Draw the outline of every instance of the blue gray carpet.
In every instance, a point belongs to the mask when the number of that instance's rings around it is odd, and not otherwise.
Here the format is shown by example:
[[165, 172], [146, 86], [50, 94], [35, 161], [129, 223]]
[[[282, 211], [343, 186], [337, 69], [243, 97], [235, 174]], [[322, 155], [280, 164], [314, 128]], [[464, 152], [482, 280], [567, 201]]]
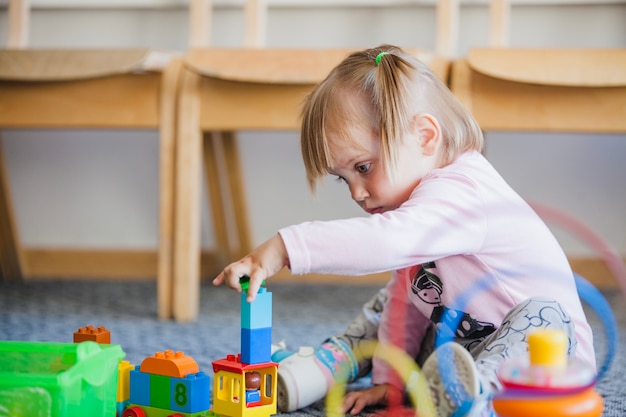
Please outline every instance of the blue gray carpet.
[[[111, 341], [121, 345], [128, 360], [138, 365], [144, 357], [166, 349], [181, 351], [194, 357], [202, 369], [210, 370], [212, 361], [231, 353], [238, 353], [240, 332], [239, 299], [233, 291], [206, 284], [202, 285], [200, 314], [197, 322], [184, 324], [157, 320], [156, 315], [156, 285], [151, 282], [58, 281], [30, 281], [22, 283], [0, 283], [0, 340], [48, 341], [71, 342], [74, 330], [87, 325], [106, 326], [111, 332]], [[275, 284], [268, 282], [268, 288], [273, 294], [273, 341], [285, 340], [290, 349], [302, 345], [317, 345], [326, 338], [342, 330], [359, 311], [361, 304], [373, 295], [378, 287], [366, 286]], [[626, 417], [626, 347], [626, 309], [624, 297], [616, 290], [604, 292], [613, 309], [619, 323], [621, 335], [620, 349], [606, 378], [598, 384], [598, 390], [605, 398], [605, 417]], [[599, 359], [603, 358], [606, 347], [606, 340], [596, 317], [591, 311], [588, 316], [595, 329], [595, 341]], [[311, 416], [324, 416], [324, 402], [320, 401], [312, 406], [287, 415], [294, 417]]]

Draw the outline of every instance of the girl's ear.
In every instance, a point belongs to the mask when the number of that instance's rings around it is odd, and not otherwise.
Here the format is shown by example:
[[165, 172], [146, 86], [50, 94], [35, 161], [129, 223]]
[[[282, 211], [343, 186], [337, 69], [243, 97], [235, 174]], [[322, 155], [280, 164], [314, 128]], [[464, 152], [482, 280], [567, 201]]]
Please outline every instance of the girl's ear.
[[432, 156], [436, 154], [442, 141], [442, 135], [440, 126], [438, 120], [433, 116], [427, 113], [423, 113], [414, 116], [413, 121], [413, 127], [418, 135], [424, 156]]

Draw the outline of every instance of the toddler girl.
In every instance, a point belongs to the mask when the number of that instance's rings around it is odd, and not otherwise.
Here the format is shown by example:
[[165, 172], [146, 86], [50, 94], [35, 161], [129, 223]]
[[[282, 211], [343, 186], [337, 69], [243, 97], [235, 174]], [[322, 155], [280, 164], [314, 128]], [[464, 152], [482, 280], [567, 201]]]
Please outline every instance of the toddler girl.
[[[417, 361], [429, 382], [433, 401], [440, 416], [492, 414], [488, 395], [500, 387], [495, 372], [506, 358], [527, 354], [527, 334], [539, 328], [565, 329], [569, 339], [569, 354], [595, 366], [592, 335], [576, 291], [572, 272], [563, 251], [545, 224], [482, 156], [483, 135], [474, 118], [423, 63], [394, 46], [384, 45], [348, 55], [308, 96], [303, 111], [301, 135], [302, 153], [309, 183], [314, 190], [318, 180], [329, 174], [345, 182], [353, 200], [371, 216], [331, 221], [315, 221], [287, 227], [240, 260], [229, 265], [213, 282], [240, 290], [239, 277], [249, 275], [248, 301], [253, 300], [262, 282], [287, 265], [293, 274], [318, 273], [357, 275], [393, 271], [391, 282], [364, 306], [364, 312], [345, 331], [315, 349], [305, 349], [282, 360], [279, 369], [279, 410], [289, 411], [308, 405], [326, 394], [338, 369], [347, 369], [352, 380], [368, 373], [372, 364], [372, 388], [349, 393], [344, 400], [345, 411], [356, 414], [371, 405], [397, 402], [402, 398], [404, 383], [388, 364], [379, 359], [354, 361], [361, 342], [369, 338], [397, 346]], [[457, 396], [447, 393], [438, 370], [443, 361], [454, 367], [465, 389]], [[435, 350], [435, 336], [442, 333], [455, 340]], [[474, 292], [464, 304], [457, 301], [482, 282], [485, 290]]]

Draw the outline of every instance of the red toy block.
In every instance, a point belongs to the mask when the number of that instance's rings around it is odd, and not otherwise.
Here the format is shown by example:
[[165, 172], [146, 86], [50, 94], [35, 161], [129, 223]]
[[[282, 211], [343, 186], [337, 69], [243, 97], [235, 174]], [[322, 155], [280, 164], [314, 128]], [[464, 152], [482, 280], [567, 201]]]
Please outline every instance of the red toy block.
[[95, 327], [91, 325], [87, 325], [89, 326], [79, 328], [73, 335], [73, 339], [74, 343], [78, 343], [86, 341], [92, 341], [103, 344], [110, 344], [110, 331], [104, 326]]

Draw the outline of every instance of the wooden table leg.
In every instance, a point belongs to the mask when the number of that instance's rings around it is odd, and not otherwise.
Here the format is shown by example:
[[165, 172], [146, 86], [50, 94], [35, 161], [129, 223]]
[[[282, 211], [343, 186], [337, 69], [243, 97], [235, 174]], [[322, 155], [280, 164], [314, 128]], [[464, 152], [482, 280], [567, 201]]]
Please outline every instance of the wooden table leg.
[[172, 319], [173, 269], [174, 212], [175, 189], [176, 133], [176, 102], [179, 82], [182, 66], [182, 60], [173, 60], [165, 69], [162, 77], [160, 107], [159, 145], [160, 186], [159, 207], [160, 222], [157, 277], [157, 312], [160, 319]]
[[202, 147], [201, 132], [199, 126], [199, 88], [200, 76], [191, 71], [183, 69], [181, 87], [179, 96], [178, 113], [176, 168], [176, 189], [174, 234], [175, 232], [173, 307], [174, 318], [179, 321], [191, 321], [197, 318], [199, 306], [200, 268], [200, 233], [201, 219], [200, 212]]
[[21, 252], [18, 235], [17, 227], [13, 213], [13, 208], [11, 202], [11, 196], [8, 178], [5, 167], [2, 149], [2, 144], [0, 141], [0, 281], [18, 281], [23, 279], [23, 274], [21, 264]]

